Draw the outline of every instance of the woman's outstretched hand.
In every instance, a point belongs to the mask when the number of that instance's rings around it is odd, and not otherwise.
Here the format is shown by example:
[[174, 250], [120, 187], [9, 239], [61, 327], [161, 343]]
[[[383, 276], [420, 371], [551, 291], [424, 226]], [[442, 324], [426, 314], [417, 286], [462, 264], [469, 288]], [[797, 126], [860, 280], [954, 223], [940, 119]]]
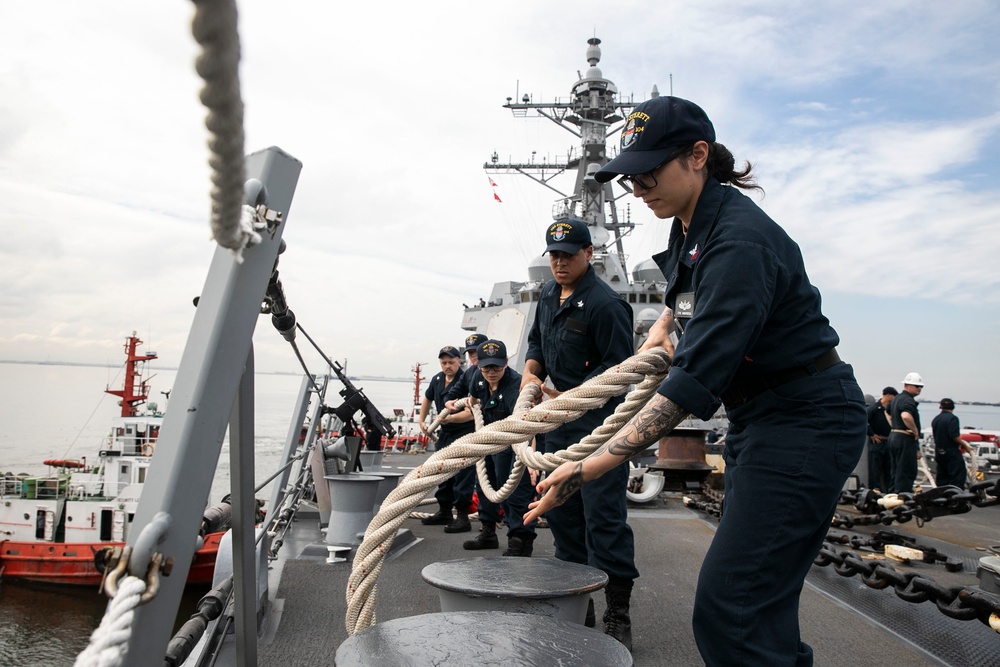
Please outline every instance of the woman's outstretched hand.
[[523, 520], [525, 524], [532, 522], [551, 509], [563, 504], [572, 494], [578, 491], [584, 482], [582, 461], [563, 463], [553, 471], [547, 474], [546, 478], [535, 487], [541, 498], [529, 504], [529, 511], [524, 516]]

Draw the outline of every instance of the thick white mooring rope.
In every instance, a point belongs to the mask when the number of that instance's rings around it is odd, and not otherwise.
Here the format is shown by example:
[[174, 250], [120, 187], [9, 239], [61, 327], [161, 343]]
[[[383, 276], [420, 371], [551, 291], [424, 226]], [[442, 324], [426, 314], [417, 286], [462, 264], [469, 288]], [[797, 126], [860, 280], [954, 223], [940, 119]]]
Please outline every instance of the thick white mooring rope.
[[212, 136], [209, 141], [212, 187], [211, 227], [213, 238], [220, 246], [233, 250], [238, 256], [249, 240], [245, 227], [241, 223], [245, 180], [243, 106], [238, 70], [241, 55], [237, 21], [238, 16], [235, 0], [193, 0], [196, 10], [192, 25], [192, 34], [204, 50], [196, 59], [196, 70], [205, 82], [199, 97], [209, 111], [205, 124]]
[[127, 576], [120, 582], [116, 596], [112, 598], [99, 626], [92, 633], [87, 648], [77, 656], [74, 667], [116, 667], [123, 664], [127, 653], [134, 615], [134, 611], [139, 605], [141, 597], [146, 590], [146, 583], [142, 578]]
[[[563, 462], [583, 460], [615, 433], [647, 403], [669, 369], [670, 356], [660, 348], [638, 354], [581, 385], [539, 405], [530, 407], [541, 390], [537, 385], [530, 385], [519, 395], [514, 415], [461, 438], [443, 449], [433, 453], [424, 464], [409, 473], [382, 503], [380, 512], [370, 523], [355, 556], [346, 592], [347, 608], [345, 624], [349, 635], [375, 624], [375, 605], [377, 597], [377, 580], [398, 528], [432, 488], [486, 456], [514, 446], [519, 459], [534, 469], [553, 470]], [[553, 454], [534, 453], [526, 444], [535, 434], [552, 431], [560, 425], [578, 418], [588, 410], [602, 406], [612, 397], [622, 393], [637, 383], [636, 388], [604, 423], [579, 443]]]

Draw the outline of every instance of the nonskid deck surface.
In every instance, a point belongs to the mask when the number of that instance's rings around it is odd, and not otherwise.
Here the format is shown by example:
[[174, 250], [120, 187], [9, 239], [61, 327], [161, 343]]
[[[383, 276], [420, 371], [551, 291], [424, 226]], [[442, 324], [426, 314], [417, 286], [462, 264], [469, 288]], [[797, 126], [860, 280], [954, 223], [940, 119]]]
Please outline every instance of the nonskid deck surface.
[[[1000, 635], [977, 621], [958, 621], [942, 615], [931, 601], [918, 604], [901, 601], [892, 591], [867, 588], [858, 577], [842, 577], [830, 567], [813, 566], [801, 599], [801, 635], [814, 648], [817, 665], [853, 667], [875, 666], [914, 667], [941, 665], [968, 667], [1000, 665]], [[666, 494], [652, 503], [630, 508], [629, 522], [635, 533], [636, 561], [641, 573], [632, 596], [633, 656], [637, 667], [702, 665], [690, 628], [694, 592], [701, 561], [715, 531], [715, 519], [685, 507], [680, 497]], [[344, 621], [350, 563], [327, 564], [315, 547], [306, 550], [307, 557], [297, 558], [307, 543], [322, 539], [314, 514], [296, 521], [300, 541], [287, 540], [288, 551], [275, 597], [281, 610], [277, 632], [267, 632], [259, 650], [259, 665], [280, 667], [331, 665], [338, 646], [347, 638]], [[386, 562], [378, 581], [377, 620], [381, 621], [440, 611], [437, 591], [422, 580], [420, 572], [429, 563], [458, 558], [499, 555], [499, 551], [468, 552], [460, 545], [476, 533], [445, 534], [440, 526], [426, 526], [410, 518], [402, 525], [421, 541]], [[894, 568], [916, 570], [945, 585], [975, 586], [975, 562], [986, 553], [973, 548], [983, 536], [993, 535], [986, 544], [1000, 544], [1000, 507], [987, 507], [954, 517], [939, 517], [919, 528], [914, 522], [890, 527], [965, 563], [965, 573], [946, 573], [943, 565], [915, 564]], [[404, 470], [418, 466], [428, 455], [388, 454], [383, 463], [387, 469]], [[554, 556], [551, 534], [543, 529], [535, 543], [534, 556]], [[594, 595], [599, 626], [605, 604], [602, 594]], [[866, 538], [879, 527], [859, 527], [852, 531]], [[837, 512], [848, 513], [854, 509], [842, 506]]]

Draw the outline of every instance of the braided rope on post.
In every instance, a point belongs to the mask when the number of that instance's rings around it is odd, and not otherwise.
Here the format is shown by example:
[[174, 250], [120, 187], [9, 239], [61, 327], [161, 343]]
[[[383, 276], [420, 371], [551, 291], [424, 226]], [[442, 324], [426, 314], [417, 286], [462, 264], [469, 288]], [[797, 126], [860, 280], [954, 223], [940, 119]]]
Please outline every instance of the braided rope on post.
[[196, 58], [196, 70], [205, 82], [200, 94], [201, 103], [209, 110], [206, 120], [206, 127], [212, 135], [208, 143], [212, 154], [208, 162], [212, 168], [212, 187], [211, 227], [214, 240], [223, 247], [238, 252], [246, 245], [246, 236], [241, 224], [245, 177], [243, 116], [244, 106], [241, 97], [238, 69], [240, 58], [240, 44], [237, 26], [237, 8], [234, 0], [222, 1], [193, 0], [197, 9], [192, 24], [192, 34], [204, 51]]
[[527, 441], [536, 434], [552, 431], [562, 424], [577, 419], [588, 410], [601, 407], [613, 396], [621, 394], [632, 384], [640, 385], [594, 433], [566, 450], [541, 456], [539, 463], [548, 471], [558, 466], [557, 460], [579, 460], [590, 454], [638, 412], [655, 390], [669, 369], [670, 358], [664, 349], [657, 348], [634, 356], [581, 385], [539, 405], [530, 407], [540, 392], [538, 385], [528, 385], [519, 395], [514, 415], [461, 438], [443, 449], [434, 452], [423, 465], [410, 472], [382, 503], [381, 510], [370, 523], [355, 556], [346, 592], [347, 606], [345, 625], [350, 635], [374, 624], [377, 580], [398, 528], [429, 491], [461, 470], [486, 456]]

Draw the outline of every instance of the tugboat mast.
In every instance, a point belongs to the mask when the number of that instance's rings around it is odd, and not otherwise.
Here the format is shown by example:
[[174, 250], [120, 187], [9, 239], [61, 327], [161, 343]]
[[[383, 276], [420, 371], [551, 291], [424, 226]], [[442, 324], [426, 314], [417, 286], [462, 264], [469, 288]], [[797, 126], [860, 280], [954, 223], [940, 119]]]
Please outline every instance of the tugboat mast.
[[410, 418], [413, 419], [415, 415], [416, 409], [421, 403], [421, 399], [420, 388], [423, 378], [420, 374], [422, 363], [417, 362], [412, 370], [414, 374], [414, 392], [413, 407], [411, 407], [411, 413]]
[[105, 393], [120, 397], [121, 417], [138, 416], [138, 406], [145, 402], [149, 396], [148, 379], [142, 379], [142, 365], [147, 361], [158, 358], [155, 352], [144, 355], [137, 354], [137, 347], [143, 343], [137, 336], [137, 332], [133, 332], [131, 336], [127, 338], [125, 343], [126, 359], [126, 365], [123, 389], [106, 389]]

